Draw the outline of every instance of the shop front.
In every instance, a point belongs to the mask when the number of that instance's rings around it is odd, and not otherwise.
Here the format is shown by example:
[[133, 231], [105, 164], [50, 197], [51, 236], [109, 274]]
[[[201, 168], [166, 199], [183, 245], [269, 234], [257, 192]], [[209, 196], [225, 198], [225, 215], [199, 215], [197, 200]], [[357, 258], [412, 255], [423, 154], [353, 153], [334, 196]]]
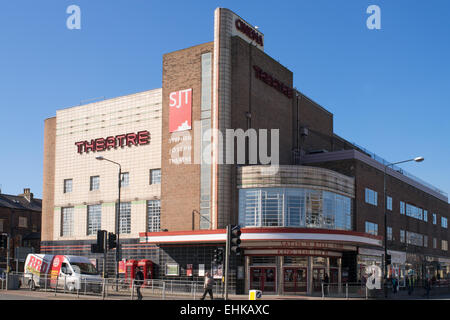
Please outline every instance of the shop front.
[[356, 269], [344, 264], [343, 253], [352, 253], [357, 254], [359, 246], [381, 246], [381, 238], [365, 234], [361, 234], [354, 232], [341, 231], [282, 228], [245, 228], [241, 237], [243, 241], [241, 245], [244, 250], [246, 277], [245, 290], [259, 289], [265, 294], [290, 295], [314, 295], [321, 294], [323, 284], [327, 275], [329, 285], [341, 289], [348, 276], [343, 277], [343, 270]]

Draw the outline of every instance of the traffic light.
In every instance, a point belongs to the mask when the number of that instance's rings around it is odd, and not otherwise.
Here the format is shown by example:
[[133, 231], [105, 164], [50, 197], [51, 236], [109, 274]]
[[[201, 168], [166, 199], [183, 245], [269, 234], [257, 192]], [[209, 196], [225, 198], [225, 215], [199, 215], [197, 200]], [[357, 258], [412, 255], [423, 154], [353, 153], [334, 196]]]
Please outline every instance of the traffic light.
[[0, 247], [6, 249], [7, 249], [7, 235], [1, 234], [0, 237]]
[[391, 255], [387, 254], [389, 255], [386, 255], [386, 262], [385, 260], [386, 265], [390, 265], [391, 263]]
[[231, 229], [230, 233], [230, 251], [236, 253], [234, 254], [239, 255], [241, 250], [240, 247], [241, 240], [240, 239], [241, 234], [240, 227], [237, 225], [233, 226], [233, 225], [229, 228]]
[[97, 233], [97, 243], [91, 245], [91, 252], [94, 253], [104, 253], [105, 251], [105, 247], [104, 243], [105, 239], [105, 236], [107, 232], [103, 230], [98, 230]]
[[110, 250], [117, 247], [117, 241], [116, 243], [117, 235], [111, 232], [108, 235], [108, 249]]
[[221, 264], [222, 264], [224, 256], [224, 250], [221, 248], [219, 248], [214, 250], [214, 257], [213, 262], [218, 265]]

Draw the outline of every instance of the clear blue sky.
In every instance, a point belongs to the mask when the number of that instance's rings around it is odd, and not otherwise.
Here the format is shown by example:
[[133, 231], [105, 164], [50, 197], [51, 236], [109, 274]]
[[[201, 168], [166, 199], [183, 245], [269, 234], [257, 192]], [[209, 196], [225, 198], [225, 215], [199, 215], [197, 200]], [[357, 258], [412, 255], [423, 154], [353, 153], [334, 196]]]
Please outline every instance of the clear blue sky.
[[[261, 29], [265, 36], [265, 51], [293, 72], [295, 86], [334, 114], [335, 133], [368, 149], [393, 162], [407, 159], [420, 155], [425, 157], [425, 162], [403, 164], [404, 169], [449, 193], [450, 185], [450, 0], [419, 1], [343, 0], [250, 1], [217, 1], [71, 0], [35, 1], [2, 1], [0, 13], [0, 133], [2, 144], [0, 160], [0, 184], [3, 193], [17, 194], [29, 186], [37, 197], [42, 197], [43, 135], [44, 119], [55, 116], [56, 110], [79, 104], [83, 100], [104, 96], [108, 98], [161, 87], [162, 69], [162, 54], [213, 40], [213, 12], [216, 7], [227, 7]], [[81, 30], [68, 30], [66, 8], [73, 3], [81, 8]], [[373, 3], [381, 8], [381, 30], [368, 30], [366, 8]]]

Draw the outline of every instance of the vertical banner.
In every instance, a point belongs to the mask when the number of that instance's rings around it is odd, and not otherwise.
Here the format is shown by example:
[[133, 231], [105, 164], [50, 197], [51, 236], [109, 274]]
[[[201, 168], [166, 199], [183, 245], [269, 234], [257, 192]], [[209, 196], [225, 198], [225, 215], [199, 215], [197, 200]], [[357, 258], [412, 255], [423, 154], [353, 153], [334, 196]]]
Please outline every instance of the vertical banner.
[[186, 272], [187, 276], [192, 276], [193, 274], [193, 265], [191, 264], [187, 264]]
[[199, 267], [198, 276], [203, 277], [201, 276], [205, 276], [205, 265], [203, 264], [199, 264]]
[[190, 130], [192, 125], [192, 88], [173, 92], [171, 92], [169, 96], [170, 100], [169, 105], [169, 129], [170, 133], [183, 131]]
[[60, 255], [55, 255], [51, 263], [50, 274], [50, 285], [52, 288], [57, 286], [57, 279], [63, 262], [64, 260], [64, 256]]

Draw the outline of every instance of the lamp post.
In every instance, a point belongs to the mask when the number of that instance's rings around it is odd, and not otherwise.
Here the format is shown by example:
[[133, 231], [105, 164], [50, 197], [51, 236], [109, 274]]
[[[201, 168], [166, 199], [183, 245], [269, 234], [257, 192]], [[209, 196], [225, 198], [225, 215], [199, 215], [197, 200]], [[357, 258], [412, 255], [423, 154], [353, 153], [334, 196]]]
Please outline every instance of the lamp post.
[[118, 163], [108, 159], [101, 156], [99, 156], [95, 158], [100, 161], [104, 160], [110, 162], [119, 166], [118, 181], [118, 205], [116, 209], [115, 224], [116, 243], [115, 262], [115, 274], [116, 286], [116, 290], [118, 290], [117, 282], [119, 277], [118, 273], [118, 269], [120, 245], [119, 234], [120, 234], [119, 230], [120, 208], [121, 202], [120, 204], [121, 186], [121, 165]]
[[420, 162], [424, 161], [424, 157], [417, 157], [415, 158], [406, 160], [387, 164], [388, 165], [384, 165], [384, 174], [383, 178], [384, 182], [383, 197], [384, 222], [384, 282], [385, 294], [385, 298], [387, 298], [387, 230], [386, 199], [386, 178], [387, 168], [394, 165], [411, 161]]

